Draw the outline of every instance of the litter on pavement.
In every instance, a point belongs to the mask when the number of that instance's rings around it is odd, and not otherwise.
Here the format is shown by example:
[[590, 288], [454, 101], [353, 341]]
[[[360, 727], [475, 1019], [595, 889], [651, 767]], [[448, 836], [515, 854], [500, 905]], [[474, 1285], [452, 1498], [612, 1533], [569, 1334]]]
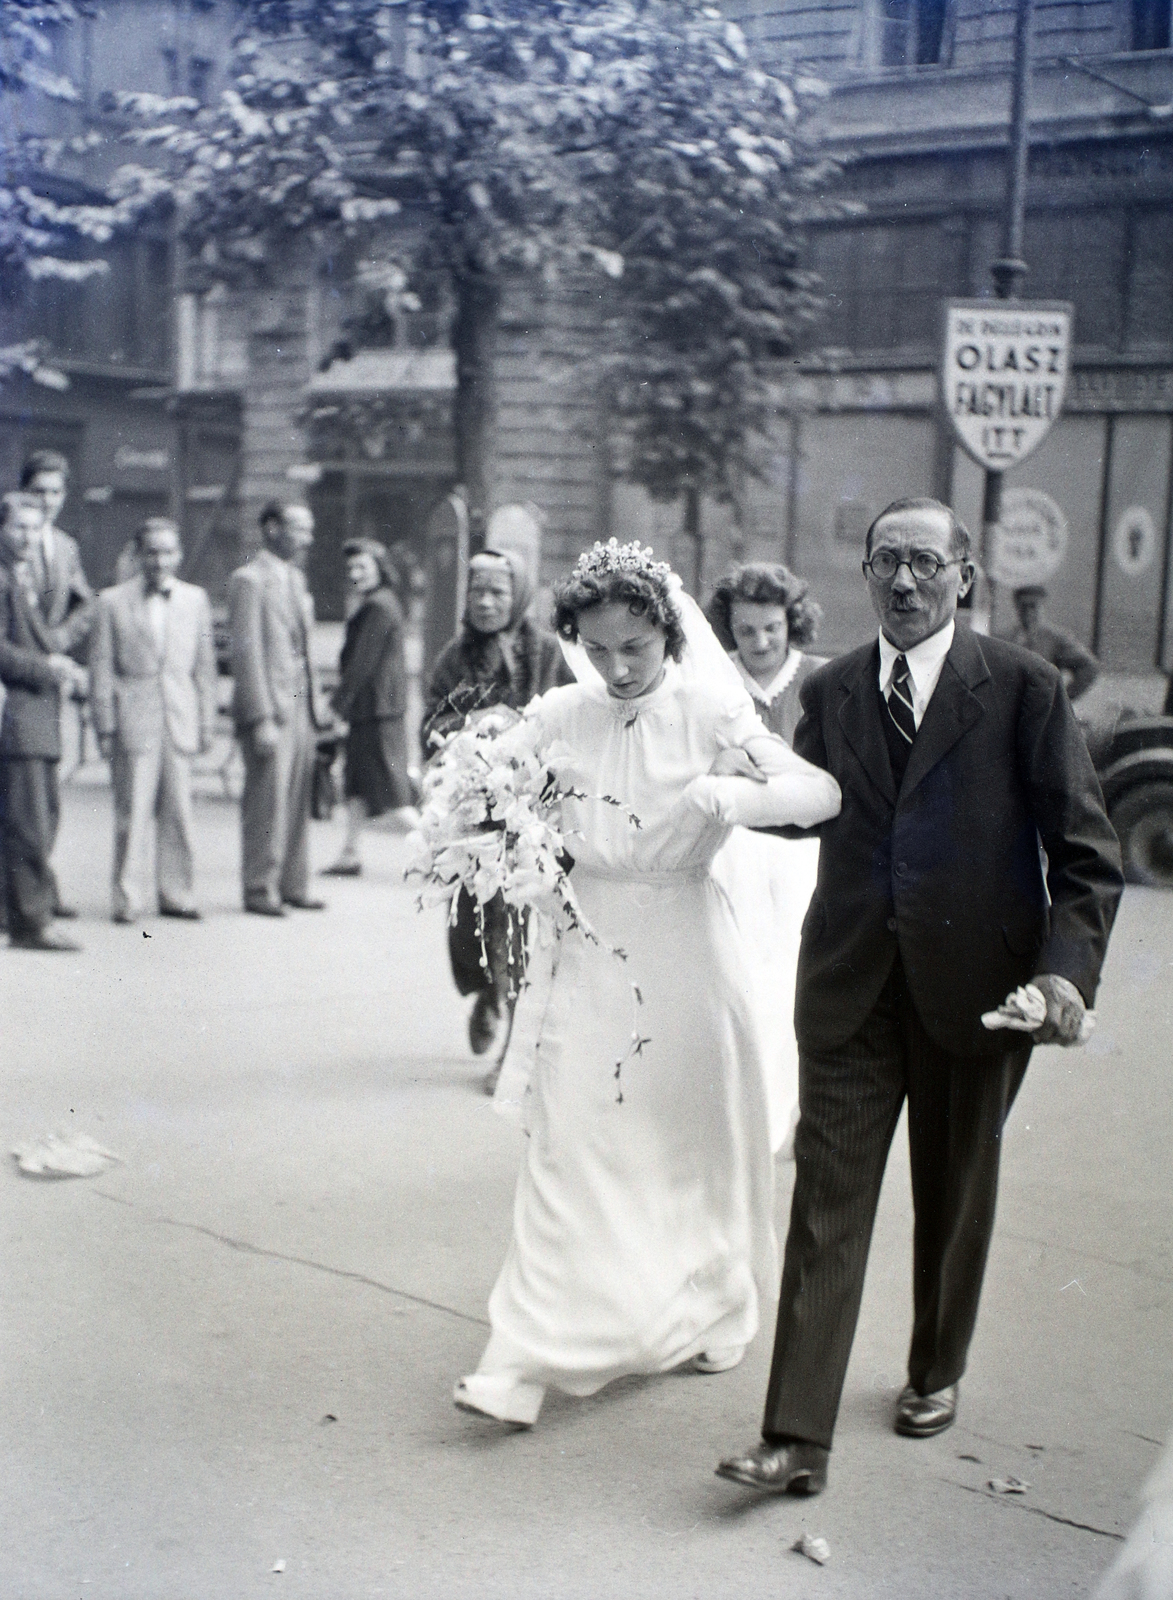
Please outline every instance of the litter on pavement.
[[792, 1550], [806, 1557], [817, 1564], [821, 1565], [826, 1564], [830, 1556], [830, 1550], [827, 1540], [822, 1537], [813, 1537], [804, 1532], [800, 1538], [791, 1546]]
[[48, 1178], [86, 1177], [100, 1174], [123, 1159], [100, 1145], [88, 1135], [75, 1133], [63, 1135], [52, 1131], [40, 1140], [15, 1145], [11, 1152], [20, 1171], [25, 1175]]

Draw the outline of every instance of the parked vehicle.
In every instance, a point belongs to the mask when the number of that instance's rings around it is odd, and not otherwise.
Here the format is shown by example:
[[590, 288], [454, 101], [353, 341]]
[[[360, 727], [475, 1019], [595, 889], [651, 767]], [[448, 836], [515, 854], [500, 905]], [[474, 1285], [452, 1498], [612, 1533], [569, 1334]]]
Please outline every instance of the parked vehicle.
[[1125, 713], [1108, 726], [1085, 728], [1089, 747], [1103, 790], [1109, 816], [1120, 840], [1126, 877], [1130, 883], [1173, 887], [1173, 716], [1136, 716]]

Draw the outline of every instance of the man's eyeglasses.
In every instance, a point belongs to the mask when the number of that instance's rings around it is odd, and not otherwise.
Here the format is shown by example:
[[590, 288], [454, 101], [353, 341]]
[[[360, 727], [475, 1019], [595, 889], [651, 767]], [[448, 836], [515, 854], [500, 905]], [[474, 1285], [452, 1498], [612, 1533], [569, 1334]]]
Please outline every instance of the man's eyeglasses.
[[890, 550], [882, 549], [862, 563], [863, 571], [884, 582], [893, 579], [901, 566], [907, 565], [915, 580], [919, 582], [928, 582], [934, 579], [942, 569], [954, 565], [961, 564], [959, 559], [943, 561], [935, 553], [928, 551], [914, 551], [909, 557], [899, 557]]

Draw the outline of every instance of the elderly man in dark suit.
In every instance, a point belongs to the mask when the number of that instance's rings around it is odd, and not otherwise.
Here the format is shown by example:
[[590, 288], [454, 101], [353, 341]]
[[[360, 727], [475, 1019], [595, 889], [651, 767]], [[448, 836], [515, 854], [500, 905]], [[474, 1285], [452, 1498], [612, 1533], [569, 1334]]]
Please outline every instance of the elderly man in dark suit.
[[327, 721], [315, 712], [309, 646], [312, 606], [300, 564], [313, 540], [313, 516], [305, 506], [268, 504], [259, 515], [264, 547], [231, 577], [229, 594], [232, 669], [234, 678], [233, 715], [246, 769], [242, 808], [242, 869], [244, 910], [268, 916], [283, 916], [286, 906], [318, 910], [324, 903], [309, 894], [308, 839], [316, 727]]
[[0, 722], [0, 854], [3, 858], [6, 920], [12, 947], [50, 951], [75, 951], [79, 946], [52, 933], [50, 924], [57, 911], [57, 886], [49, 863], [59, 820], [57, 769], [61, 754], [60, 703], [62, 688], [84, 691], [87, 675], [61, 650], [56, 630], [48, 623], [30, 552], [42, 526], [43, 514], [38, 497], [15, 491], [0, 501], [0, 679], [6, 690]]
[[[834, 775], [843, 791], [842, 813], [823, 828], [818, 882], [805, 923], [797, 979], [796, 1026], [800, 1050], [800, 1119], [796, 1134], [796, 1176], [762, 1442], [720, 1463], [718, 1475], [767, 1492], [816, 1493], [822, 1486], [859, 1307], [872, 1227], [890, 1142], [907, 1098], [914, 1213], [913, 1322], [906, 1387], [896, 1403], [895, 1428], [908, 1437], [930, 1437], [952, 1424], [976, 1315], [994, 1219], [1002, 1131], [1035, 1043], [1078, 1043], [1086, 1008], [1093, 1003], [1123, 882], [1119, 850], [1084, 743], [1056, 668], [1014, 645], [954, 625], [957, 603], [974, 581], [968, 535], [947, 506], [925, 499], [898, 501], [881, 513], [868, 532], [864, 571], [880, 627], [879, 640], [828, 664], [804, 686], [795, 750]], [[1034, 1032], [990, 1031], [981, 1020], [1029, 982], [1040, 992], [1047, 1013]]]

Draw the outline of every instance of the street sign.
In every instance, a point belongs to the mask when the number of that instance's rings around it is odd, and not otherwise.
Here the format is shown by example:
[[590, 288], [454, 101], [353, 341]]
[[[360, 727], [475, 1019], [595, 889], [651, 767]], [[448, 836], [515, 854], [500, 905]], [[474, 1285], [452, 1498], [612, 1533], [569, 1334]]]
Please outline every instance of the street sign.
[[1073, 312], [1070, 303], [983, 300], [946, 302], [941, 378], [942, 402], [961, 444], [980, 465], [991, 471], [1004, 471], [1022, 461], [1039, 445], [1061, 412], [1068, 374]]
[[989, 573], [997, 582], [1011, 587], [1043, 583], [1057, 571], [1065, 559], [1069, 537], [1068, 525], [1061, 507], [1044, 491], [1028, 488], [1011, 488], [1004, 491], [1000, 521], [994, 533]]

